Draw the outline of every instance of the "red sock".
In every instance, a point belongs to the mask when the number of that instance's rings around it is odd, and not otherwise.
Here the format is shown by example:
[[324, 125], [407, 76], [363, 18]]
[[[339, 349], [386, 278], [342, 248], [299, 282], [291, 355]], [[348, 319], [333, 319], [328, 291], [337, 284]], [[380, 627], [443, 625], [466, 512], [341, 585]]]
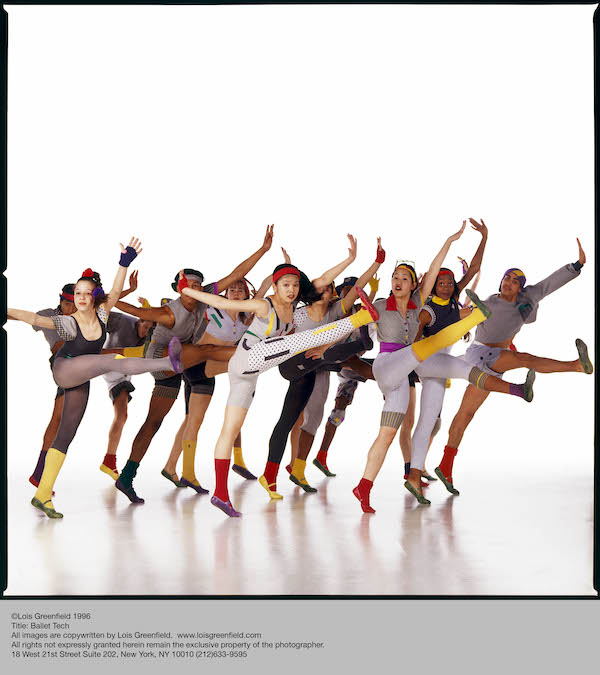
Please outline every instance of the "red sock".
[[455, 457], [458, 451], [458, 448], [451, 448], [450, 446], [446, 445], [444, 449], [444, 454], [441, 462], [440, 463], [439, 468], [446, 478], [450, 479], [452, 475], [453, 463]]
[[281, 466], [275, 462], [267, 461], [264, 472], [264, 476], [269, 486], [275, 486], [279, 468]]
[[326, 468], [327, 468], [327, 450], [319, 450], [319, 451], [316, 458], [319, 463]]
[[116, 471], [117, 467], [116, 466], [116, 455], [114, 454], [106, 454], [103, 460], [103, 464], [109, 468]]
[[216, 484], [214, 496], [224, 502], [229, 502], [228, 485], [228, 475], [230, 463], [230, 459], [219, 459], [215, 458], [215, 466]]
[[373, 485], [372, 481], [362, 478], [358, 485], [358, 490], [363, 500], [364, 501], [369, 502], [370, 492]]

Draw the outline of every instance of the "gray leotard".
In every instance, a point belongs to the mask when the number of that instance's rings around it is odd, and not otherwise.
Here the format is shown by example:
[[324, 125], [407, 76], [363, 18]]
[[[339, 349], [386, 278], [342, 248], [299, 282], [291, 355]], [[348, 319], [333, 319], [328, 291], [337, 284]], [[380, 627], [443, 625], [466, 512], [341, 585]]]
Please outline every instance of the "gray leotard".
[[416, 289], [411, 296], [405, 318], [397, 310], [396, 304], [393, 294], [386, 299], [378, 299], [373, 304], [381, 316], [377, 322], [377, 338], [380, 342], [402, 344], [406, 346], [413, 343], [417, 335], [419, 327], [419, 313], [424, 304], [420, 290]]
[[209, 307], [205, 316], [208, 322], [205, 332], [214, 337], [226, 342], [237, 344], [244, 334], [249, 326], [243, 321], [245, 314], [238, 314], [234, 322], [227, 312], [213, 307]]
[[[109, 314], [109, 318], [107, 330], [109, 334], [104, 346], [105, 349], [132, 347], [139, 346], [144, 343], [144, 339], [139, 337], [137, 329], [138, 318], [114, 311]], [[116, 372], [112, 372], [104, 375], [103, 376], [110, 390], [122, 382], [130, 382], [131, 376]], [[133, 386], [129, 389], [133, 391]]]

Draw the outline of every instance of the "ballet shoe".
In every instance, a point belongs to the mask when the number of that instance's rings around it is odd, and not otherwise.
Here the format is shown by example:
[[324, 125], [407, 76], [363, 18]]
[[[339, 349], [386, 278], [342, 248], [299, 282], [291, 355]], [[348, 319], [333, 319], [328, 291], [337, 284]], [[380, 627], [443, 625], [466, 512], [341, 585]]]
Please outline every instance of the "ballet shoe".
[[274, 488], [276, 484], [273, 484], [269, 485], [264, 475], [259, 478], [259, 483], [268, 493], [271, 499], [283, 499], [283, 496], [275, 491], [270, 489], [272, 485]]
[[137, 503], [142, 504], [146, 502], [142, 497], [138, 497], [133, 487], [134, 486], [127, 487], [123, 484], [120, 478], [115, 482], [115, 487], [120, 491], [133, 503]]
[[301, 488], [306, 492], [311, 493], [317, 492], [317, 489], [311, 486], [307, 482], [303, 482], [295, 476], [292, 473], [289, 478], [291, 481]]
[[240, 517], [242, 514], [234, 509], [230, 501], [225, 502], [213, 495], [211, 498], [211, 504], [223, 511], [227, 516], [232, 517]]
[[407, 479], [404, 484], [405, 488], [415, 497], [420, 504], [427, 505], [431, 504], [430, 500], [427, 499], [420, 493], [418, 489], [413, 486]]
[[247, 480], [257, 480], [257, 477], [250, 472], [246, 467], [241, 466], [237, 464], [233, 464], [231, 468], [236, 473]]
[[377, 321], [379, 318], [379, 314], [377, 310], [372, 304], [369, 299], [367, 295], [362, 288], [356, 287], [357, 294], [361, 301], [362, 307], [364, 309], [369, 313], [373, 321]]
[[119, 475], [118, 471], [114, 470], [102, 463], [99, 468], [102, 472], [106, 474], [110, 477], [115, 481], [119, 479]]
[[326, 465], [325, 465], [321, 463], [315, 458], [312, 463], [315, 466], [323, 473], [328, 477], [335, 477], [336, 475], [337, 474], [331, 472]]
[[161, 471], [161, 475], [171, 482], [177, 487], [179, 488], [186, 487], [186, 485], [181, 481], [183, 480], [177, 480], [175, 477], [176, 473], [170, 474], [166, 471], [168, 470], [164, 469]]
[[180, 374], [183, 372], [184, 368], [180, 357], [181, 357], [182, 347], [179, 338], [174, 337], [169, 341], [168, 352], [169, 358], [171, 362], [172, 369], [175, 373]]
[[360, 338], [363, 345], [366, 351], [370, 351], [373, 347], [373, 342], [369, 334], [369, 328], [365, 325], [360, 327], [359, 332]]
[[529, 369], [528, 374], [527, 372], [526, 380], [523, 386], [524, 388], [524, 400], [527, 402], [531, 402], [533, 399], [533, 384], [535, 380], [536, 373], [533, 369]]
[[[32, 475], [29, 479], [28, 479], [31, 484], [37, 488], [38, 486], [39, 488], [39, 481], [34, 478]], [[53, 490], [52, 492], [52, 496], [55, 496], [55, 492]]]
[[58, 512], [51, 506], [45, 506], [48, 504], [52, 504], [51, 499], [49, 499], [42, 503], [40, 500], [35, 497], [31, 499], [31, 503], [34, 507], [43, 511], [48, 517], [52, 519], [56, 519], [63, 518], [63, 514]]
[[492, 315], [492, 311], [481, 300], [470, 288], [465, 291], [466, 294], [476, 308], [477, 307], [482, 313], [486, 319]]
[[[422, 478], [424, 478], [431, 482], [433, 481], [437, 481], [438, 479], [435, 477], [431, 475], [426, 471], [423, 471], [422, 474]], [[405, 480], [407, 478], [406, 474], [405, 476]]]
[[362, 509], [364, 513], [375, 513], [376, 511], [370, 505], [368, 500], [364, 501], [362, 496], [360, 493], [358, 486], [352, 490], [354, 495], [359, 501], [361, 505]]
[[193, 489], [199, 494], [208, 494], [210, 490], [204, 489], [196, 480], [196, 483], [188, 480], [182, 476], [179, 481], [182, 487], [188, 487]]
[[580, 339], [576, 339], [576, 345], [579, 356], [579, 359], [583, 366], [585, 374], [593, 374], [593, 366], [589, 357], [586, 343]]
[[[428, 483], [423, 481], [421, 478], [421, 482], [420, 484], [421, 488], [429, 486], [428, 485]], [[408, 480], [409, 476], [410, 475], [405, 473], [404, 476], [404, 480]]]
[[435, 470], [434, 469], [435, 473], [444, 485], [448, 491], [454, 495], [459, 495], [460, 493], [453, 485], [451, 477], [446, 477], [443, 473], [439, 467], [438, 466]]

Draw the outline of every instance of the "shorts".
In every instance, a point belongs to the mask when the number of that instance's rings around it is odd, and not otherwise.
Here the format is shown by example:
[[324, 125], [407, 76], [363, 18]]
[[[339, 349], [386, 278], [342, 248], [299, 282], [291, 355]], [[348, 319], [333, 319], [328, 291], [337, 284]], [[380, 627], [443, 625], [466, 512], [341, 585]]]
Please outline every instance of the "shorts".
[[170, 399], [176, 399], [181, 385], [182, 378], [182, 374], [176, 374], [165, 379], [156, 380], [152, 395], [153, 396]]
[[475, 342], [470, 345], [465, 353], [461, 358], [476, 367], [487, 373], [502, 379], [504, 374], [492, 370], [492, 367], [503, 352], [508, 351], [507, 349], [503, 348], [490, 347], [481, 343]]
[[186, 416], [189, 412], [189, 401], [192, 393], [212, 396], [214, 392], [216, 382], [214, 377], [207, 378], [205, 374], [206, 361], [186, 369], [183, 373], [185, 401]]
[[109, 391], [109, 395], [114, 405], [116, 400], [123, 391], [127, 391], [127, 399], [129, 403], [132, 398], [130, 394], [135, 390], [134, 386], [129, 380], [125, 380], [118, 383], [113, 387]]

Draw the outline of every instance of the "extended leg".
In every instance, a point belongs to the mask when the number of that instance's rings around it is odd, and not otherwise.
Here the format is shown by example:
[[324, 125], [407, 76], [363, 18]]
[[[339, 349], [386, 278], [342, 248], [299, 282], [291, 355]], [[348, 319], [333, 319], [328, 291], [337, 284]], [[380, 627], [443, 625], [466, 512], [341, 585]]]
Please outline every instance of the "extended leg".
[[28, 481], [37, 488], [44, 469], [45, 460], [47, 452], [51, 445], [58, 431], [62, 414], [64, 398], [64, 390], [59, 388], [54, 404], [51, 419], [44, 434], [42, 448], [34, 471]]

